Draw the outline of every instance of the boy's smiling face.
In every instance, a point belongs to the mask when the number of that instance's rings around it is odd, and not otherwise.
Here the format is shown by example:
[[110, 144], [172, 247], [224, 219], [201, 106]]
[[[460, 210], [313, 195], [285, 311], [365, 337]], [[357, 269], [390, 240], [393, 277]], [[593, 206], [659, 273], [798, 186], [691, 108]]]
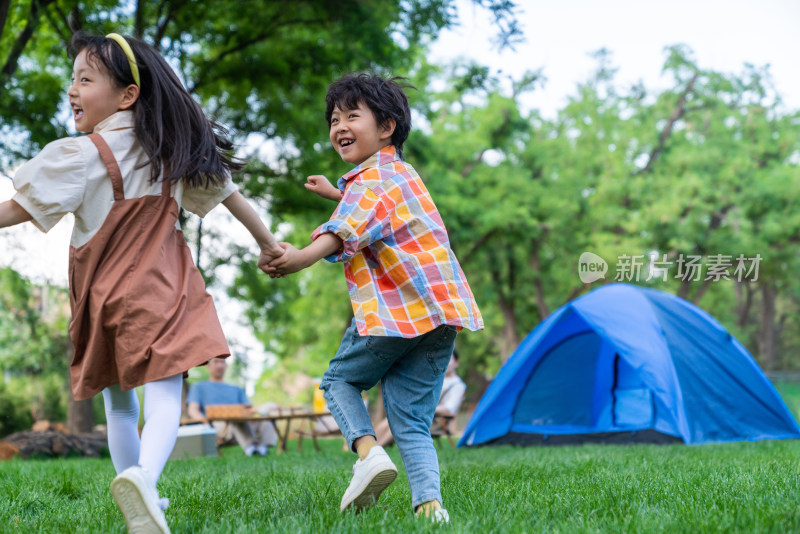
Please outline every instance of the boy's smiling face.
[[355, 109], [341, 109], [338, 105], [333, 109], [330, 120], [330, 141], [343, 160], [354, 165], [358, 165], [374, 154], [391, 143], [391, 137], [395, 127], [394, 119], [388, 119], [386, 124], [382, 126], [378, 124], [371, 110], [362, 100]]

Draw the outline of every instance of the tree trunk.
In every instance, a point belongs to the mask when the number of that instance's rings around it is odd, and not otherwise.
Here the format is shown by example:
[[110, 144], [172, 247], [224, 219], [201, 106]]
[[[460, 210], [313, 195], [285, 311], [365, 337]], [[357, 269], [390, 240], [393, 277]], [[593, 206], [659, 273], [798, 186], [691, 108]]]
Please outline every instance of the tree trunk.
[[537, 274], [534, 283], [534, 288], [537, 306], [537, 310], [539, 314], [540, 320], [544, 320], [550, 313], [545, 300], [544, 290], [542, 282], [540, 258], [539, 257], [539, 242], [535, 240], [532, 243], [532, 249], [530, 259], [531, 268]]
[[[23, 52], [27, 44], [33, 36], [38, 25], [43, 12], [54, 0], [38, 0], [32, 2], [29, 15], [26, 22], [26, 26], [22, 30], [16, 37], [16, 40], [13, 45], [0, 72], [0, 83], [4, 83], [13, 76], [19, 65], [19, 59]], [[2, 33], [3, 28], [0, 28], [0, 33]]]
[[[750, 311], [752, 303], [752, 298], [754, 292], [749, 282], [745, 280], [741, 282], [737, 282], [735, 286], [738, 301], [737, 310], [738, 319], [736, 324], [740, 327], [744, 327], [750, 315]], [[744, 292], [742, 290], [744, 287]]]
[[71, 387], [69, 393], [69, 399], [67, 423], [67, 429], [70, 434], [92, 433], [94, 427], [93, 414], [93, 408], [92, 399], [80, 401], [75, 401], [73, 397]]
[[652, 171], [653, 164], [662, 152], [675, 124], [685, 113], [685, 107], [688, 95], [692, 92], [694, 85], [699, 75], [699, 72], [695, 72], [684, 91], [681, 95], [665, 127], [661, 133], [657, 144], [650, 153], [648, 160], [645, 166], [640, 172], [641, 175]]
[[698, 289], [692, 297], [690, 301], [691, 302], [696, 305], [698, 305], [700, 301], [709, 288], [711, 283], [711, 280], [704, 280]]
[[517, 321], [513, 307], [504, 299], [500, 298], [498, 303], [504, 319], [502, 332], [501, 345], [500, 349], [502, 362], [505, 363], [518, 345], [520, 341], [517, 331]]
[[[509, 262], [509, 272], [507, 285], [503, 280], [495, 255], [490, 255], [488, 265], [497, 293], [497, 303], [504, 319], [502, 331], [500, 339], [498, 340], [501, 359], [504, 364], [507, 360], [520, 341], [516, 333], [517, 327], [517, 321], [514, 306], [515, 279], [514, 274], [513, 263]], [[508, 286], [508, 292], [503, 291], [504, 286]]]
[[9, 0], [0, 0], [0, 38], [2, 38], [3, 32], [10, 7], [11, 1]]
[[765, 285], [761, 287], [762, 298], [760, 330], [758, 338], [758, 343], [759, 353], [764, 369], [768, 371], [773, 369], [775, 364], [776, 331], [775, 316], [775, 312], [776, 290], [772, 287]]
[[677, 293], [677, 296], [685, 300], [689, 300], [689, 297], [688, 297], [691, 284], [688, 280], [681, 279], [680, 287]]
[[[67, 426], [68, 433], [73, 434], [92, 433], [94, 424], [92, 399], [80, 401], [76, 401], [73, 396], [71, 385], [67, 387], [69, 391]], [[70, 342], [69, 349], [69, 359], [71, 361], [74, 349]]]
[[517, 321], [515, 311], [511, 299], [507, 298], [500, 286], [500, 277], [498, 272], [493, 269], [492, 275], [498, 288], [498, 294], [497, 303], [504, 319], [499, 348], [502, 362], [505, 363], [520, 341], [516, 333], [517, 327]]

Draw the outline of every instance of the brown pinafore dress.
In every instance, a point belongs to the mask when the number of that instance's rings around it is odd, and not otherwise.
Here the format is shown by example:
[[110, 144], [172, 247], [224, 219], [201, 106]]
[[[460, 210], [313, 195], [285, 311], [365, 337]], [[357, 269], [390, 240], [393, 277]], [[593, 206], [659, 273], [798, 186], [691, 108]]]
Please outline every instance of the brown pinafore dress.
[[224, 357], [230, 354], [213, 302], [195, 265], [182, 233], [175, 227], [179, 209], [176, 200], [170, 196], [170, 182], [164, 179], [161, 194], [125, 199], [121, 171], [109, 146], [99, 134], [90, 134], [90, 138], [97, 148], [113, 184], [114, 200], [111, 210], [97, 234], [81, 247], [70, 247], [69, 280], [72, 315], [69, 331], [76, 352], [69, 368], [75, 400], [88, 399], [110, 385], [119, 384], [125, 390], [184, 372], [215, 357]]

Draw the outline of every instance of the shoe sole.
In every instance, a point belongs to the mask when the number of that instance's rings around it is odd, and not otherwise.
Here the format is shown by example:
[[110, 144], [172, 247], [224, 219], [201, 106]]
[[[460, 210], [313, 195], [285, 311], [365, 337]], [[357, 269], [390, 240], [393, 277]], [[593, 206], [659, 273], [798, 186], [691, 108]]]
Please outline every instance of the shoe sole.
[[378, 472], [370, 481], [361, 492], [356, 495], [350, 502], [341, 507], [342, 512], [353, 507], [359, 512], [374, 505], [378, 500], [382, 492], [396, 479], [397, 475], [396, 469], [385, 469]]
[[169, 528], [165, 525], [161, 526], [149, 509], [138, 485], [128, 478], [116, 478], [111, 485], [111, 492], [114, 499], [125, 518], [128, 530], [132, 534], [170, 534]]

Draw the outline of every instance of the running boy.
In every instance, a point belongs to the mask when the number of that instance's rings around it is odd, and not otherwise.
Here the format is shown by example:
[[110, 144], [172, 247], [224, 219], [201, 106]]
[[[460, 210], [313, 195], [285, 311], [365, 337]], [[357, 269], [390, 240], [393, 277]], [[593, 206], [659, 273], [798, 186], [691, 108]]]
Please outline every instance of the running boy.
[[339, 192], [320, 176], [310, 177], [307, 189], [340, 202], [330, 219], [312, 232], [312, 243], [299, 251], [287, 243], [280, 243], [287, 251], [264, 270], [274, 277], [296, 272], [322, 259], [343, 262], [355, 317], [320, 384], [332, 414], [351, 447], [358, 455], [351, 482], [341, 501], [341, 509], [370, 507], [398, 474], [389, 456], [376, 442], [374, 429], [360, 394], [381, 382], [387, 417], [407, 472], [415, 512], [441, 523], [450, 520], [442, 505], [438, 459], [429, 431], [457, 331], [483, 329], [483, 322], [471, 291], [450, 245], [446, 229], [427, 189], [413, 167], [402, 159], [402, 148], [411, 128], [410, 107], [398, 79], [362, 74], [344, 76], [330, 85], [326, 99], [326, 114], [331, 142], [344, 161], [357, 166], [338, 180]]

